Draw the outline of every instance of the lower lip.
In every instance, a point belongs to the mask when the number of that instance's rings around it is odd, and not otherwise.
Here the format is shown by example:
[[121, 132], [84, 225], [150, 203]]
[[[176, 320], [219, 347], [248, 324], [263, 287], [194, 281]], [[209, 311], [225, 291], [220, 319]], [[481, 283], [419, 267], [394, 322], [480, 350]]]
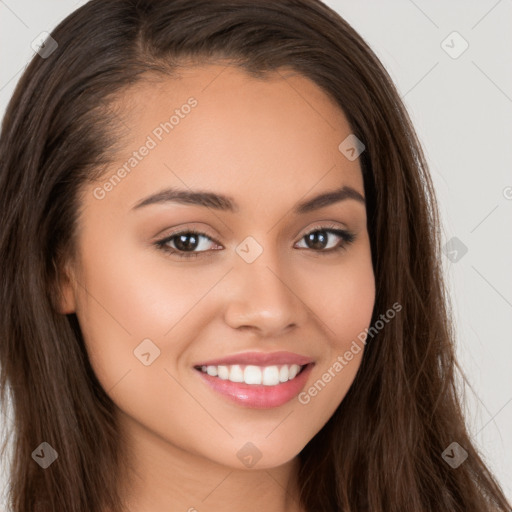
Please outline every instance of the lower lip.
[[310, 363], [293, 379], [283, 383], [278, 384], [274, 386], [254, 385], [243, 383], [237, 383], [211, 376], [201, 370], [197, 370], [206, 383], [214, 390], [239, 405], [251, 408], [262, 409], [278, 407], [286, 403], [296, 397], [304, 387], [314, 364]]

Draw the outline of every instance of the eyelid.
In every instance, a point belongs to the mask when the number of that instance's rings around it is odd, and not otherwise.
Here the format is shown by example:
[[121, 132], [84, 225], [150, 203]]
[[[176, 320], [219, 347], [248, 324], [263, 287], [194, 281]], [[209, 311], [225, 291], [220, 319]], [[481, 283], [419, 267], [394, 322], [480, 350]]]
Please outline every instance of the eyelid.
[[163, 234], [156, 235], [153, 239], [154, 242], [159, 242], [184, 233], [192, 233], [200, 235], [205, 236], [219, 245], [221, 245], [215, 238], [214, 236], [210, 234], [207, 227], [197, 227], [194, 225], [187, 224], [187, 225], [169, 229], [163, 231]]
[[320, 230], [333, 230], [350, 231], [344, 226], [339, 225], [341, 224], [336, 224], [331, 221], [327, 221], [324, 223], [321, 222], [307, 228], [304, 232], [300, 232], [302, 233], [299, 238], [302, 238], [312, 232]]

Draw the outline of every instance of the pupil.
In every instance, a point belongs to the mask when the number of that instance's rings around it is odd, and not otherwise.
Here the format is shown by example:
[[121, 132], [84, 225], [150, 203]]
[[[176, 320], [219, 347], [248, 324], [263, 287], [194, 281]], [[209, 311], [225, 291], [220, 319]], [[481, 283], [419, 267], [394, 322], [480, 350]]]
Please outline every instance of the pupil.
[[[317, 231], [313, 233], [310, 233], [307, 237], [308, 242], [307, 242], [309, 247], [313, 249], [322, 249], [324, 248], [327, 241], [327, 238], [325, 234], [325, 231]], [[312, 241], [312, 244], [308, 243]]]
[[[192, 234], [187, 234], [185, 235], [179, 235], [175, 243], [176, 247], [180, 250], [186, 251], [191, 249], [195, 249], [197, 246], [198, 241], [198, 237], [196, 235]], [[193, 240], [192, 244], [184, 242], [188, 238], [194, 239]]]

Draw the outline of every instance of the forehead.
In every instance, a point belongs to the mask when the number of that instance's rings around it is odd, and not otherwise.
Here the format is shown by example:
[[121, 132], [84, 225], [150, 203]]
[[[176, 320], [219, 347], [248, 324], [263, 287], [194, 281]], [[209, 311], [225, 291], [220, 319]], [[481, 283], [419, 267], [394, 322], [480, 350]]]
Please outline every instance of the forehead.
[[358, 161], [349, 161], [337, 147], [352, 131], [342, 110], [311, 80], [290, 70], [284, 69], [267, 74], [264, 78], [255, 78], [233, 65], [209, 65], [181, 68], [177, 77], [144, 81], [127, 91], [118, 101], [127, 133], [122, 149], [102, 178], [103, 183], [117, 173], [123, 176], [109, 189], [108, 198], [111, 202], [121, 201], [130, 208], [144, 196], [170, 186], [184, 188], [220, 191], [233, 197], [242, 197], [239, 202], [243, 209], [243, 196], [269, 205], [282, 196], [299, 199], [311, 190], [311, 194], [346, 185], [356, 188], [363, 194], [362, 176]]

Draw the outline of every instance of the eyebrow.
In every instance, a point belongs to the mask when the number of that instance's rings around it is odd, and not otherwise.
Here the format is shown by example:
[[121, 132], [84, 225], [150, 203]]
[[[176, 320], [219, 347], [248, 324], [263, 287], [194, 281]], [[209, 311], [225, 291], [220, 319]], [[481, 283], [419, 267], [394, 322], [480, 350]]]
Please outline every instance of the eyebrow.
[[[196, 191], [168, 188], [147, 197], [136, 204], [132, 210], [136, 210], [145, 206], [170, 202], [176, 202], [182, 204], [190, 204], [234, 213], [239, 211], [239, 207], [232, 197], [224, 195], [200, 190]], [[365, 198], [356, 190], [349, 186], [344, 186], [335, 190], [322, 193], [312, 198], [299, 203], [295, 206], [293, 211], [297, 214], [304, 214], [330, 205], [344, 200], [353, 199], [365, 205]]]

